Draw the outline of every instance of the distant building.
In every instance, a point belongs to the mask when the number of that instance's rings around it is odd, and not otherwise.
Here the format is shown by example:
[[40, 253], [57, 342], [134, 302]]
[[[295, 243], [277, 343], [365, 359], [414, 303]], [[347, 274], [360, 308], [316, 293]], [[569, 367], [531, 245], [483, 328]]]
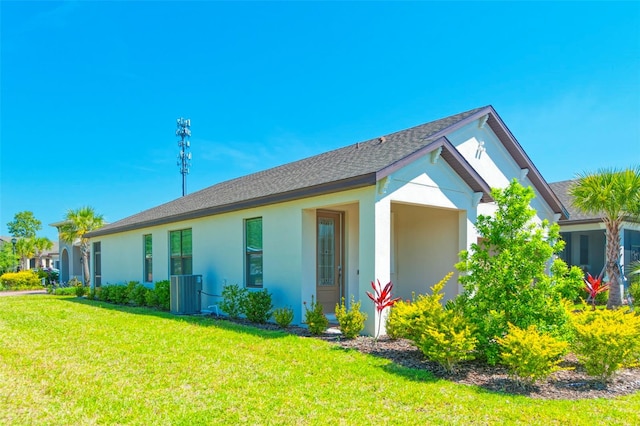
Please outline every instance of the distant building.
[[[565, 250], [559, 255], [567, 264], [579, 266], [585, 273], [588, 272], [595, 277], [603, 271], [606, 260], [606, 233], [605, 226], [600, 216], [596, 215], [586, 214], [574, 207], [572, 198], [568, 192], [574, 180], [567, 180], [549, 184], [569, 212], [569, 218], [559, 220], [561, 235], [566, 243]], [[620, 258], [623, 271], [628, 280], [629, 266], [633, 261], [640, 261], [640, 223], [629, 218], [623, 222], [620, 231]]]

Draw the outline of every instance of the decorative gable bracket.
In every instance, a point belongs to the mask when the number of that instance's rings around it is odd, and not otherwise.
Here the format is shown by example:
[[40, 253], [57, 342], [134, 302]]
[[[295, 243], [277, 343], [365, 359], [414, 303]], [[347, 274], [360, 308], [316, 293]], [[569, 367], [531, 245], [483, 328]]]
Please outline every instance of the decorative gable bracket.
[[385, 177], [378, 181], [378, 194], [381, 195], [386, 194], [390, 181], [390, 176], [385, 176]]
[[482, 193], [484, 192], [474, 192], [472, 201], [473, 203], [473, 207], [477, 207], [479, 204], [484, 194]]
[[432, 164], [436, 164], [441, 155], [442, 151], [442, 147], [441, 146], [439, 147], [430, 153], [431, 157], [431, 162]]

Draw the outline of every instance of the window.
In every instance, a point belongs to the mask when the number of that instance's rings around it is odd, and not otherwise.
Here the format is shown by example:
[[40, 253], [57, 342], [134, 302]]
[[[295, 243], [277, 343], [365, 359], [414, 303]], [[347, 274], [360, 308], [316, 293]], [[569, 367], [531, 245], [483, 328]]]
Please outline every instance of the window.
[[144, 282], [153, 282], [152, 254], [152, 237], [151, 233], [143, 236], [144, 250]]
[[192, 229], [183, 229], [185, 230], [173, 231], [170, 232], [170, 275], [192, 275]]
[[94, 287], [101, 287], [101, 242], [93, 242], [94, 264]]
[[262, 234], [262, 218], [245, 219], [245, 282], [247, 287], [263, 287], [263, 257]]
[[588, 265], [589, 263], [589, 251], [588, 247], [589, 243], [589, 237], [586, 235], [580, 235], [580, 264], [583, 265]]

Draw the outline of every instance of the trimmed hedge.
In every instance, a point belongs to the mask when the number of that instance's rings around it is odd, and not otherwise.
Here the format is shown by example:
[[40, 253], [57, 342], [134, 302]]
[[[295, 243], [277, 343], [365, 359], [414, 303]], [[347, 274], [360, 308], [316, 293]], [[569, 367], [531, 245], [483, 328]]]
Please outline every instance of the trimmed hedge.
[[30, 270], [27, 271], [13, 272], [3, 274], [0, 278], [0, 288], [4, 290], [12, 291], [21, 290], [43, 289], [41, 280], [37, 274]]

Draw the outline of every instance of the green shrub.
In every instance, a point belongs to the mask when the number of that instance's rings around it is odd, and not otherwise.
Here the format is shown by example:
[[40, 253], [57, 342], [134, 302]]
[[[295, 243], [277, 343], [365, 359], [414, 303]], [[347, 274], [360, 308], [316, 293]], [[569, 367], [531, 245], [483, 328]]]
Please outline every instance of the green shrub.
[[535, 325], [531, 325], [525, 330], [510, 324], [507, 336], [496, 338], [501, 350], [500, 356], [501, 362], [507, 367], [510, 373], [521, 385], [529, 386], [542, 379], [546, 378], [554, 372], [560, 369], [559, 364], [568, 346], [567, 342], [559, 341], [547, 334], [538, 332]]
[[129, 297], [131, 302], [137, 306], [145, 306], [147, 302], [147, 295], [150, 290], [146, 287], [138, 282], [132, 282], [135, 283], [129, 291]]
[[[541, 332], [549, 333], [556, 338], [566, 339], [570, 329], [568, 313], [564, 305], [563, 295], [571, 294], [573, 284], [564, 284], [563, 280], [570, 280], [571, 274], [552, 277], [547, 272], [549, 259], [564, 248], [564, 242], [560, 237], [559, 226], [546, 220], [539, 222], [533, 220], [536, 214], [530, 205], [535, 193], [531, 187], [524, 188], [515, 178], [506, 189], [493, 188], [491, 193], [496, 203], [495, 213], [491, 215], [478, 215], [475, 226], [480, 237], [477, 243], [471, 244], [471, 250], [463, 250], [456, 268], [461, 272], [460, 281], [465, 291], [455, 301], [455, 306], [462, 311], [467, 319], [477, 327], [478, 350], [490, 365], [499, 361], [499, 349], [495, 338], [507, 335], [509, 323], [525, 329], [530, 325], [536, 325]], [[558, 271], [566, 271], [558, 264], [554, 267]]]
[[421, 337], [416, 343], [417, 346], [427, 358], [440, 364], [446, 371], [451, 372], [454, 370], [457, 364], [463, 361], [474, 359], [474, 351], [477, 343], [477, 339], [474, 335], [475, 330], [463, 315], [455, 311], [443, 309], [440, 315], [432, 319], [434, 322], [426, 326]]
[[582, 270], [577, 266], [568, 267], [566, 263], [560, 259], [555, 259], [551, 267], [552, 285], [560, 294], [564, 299], [573, 302], [579, 301], [581, 295], [583, 294], [584, 284], [583, 278], [584, 274]]
[[112, 285], [112, 300], [114, 304], [124, 305], [128, 304], [129, 300], [129, 293], [127, 285], [122, 284]]
[[306, 301], [303, 302], [305, 309], [305, 321], [311, 334], [316, 335], [320, 335], [327, 329], [329, 322], [327, 318], [323, 312], [323, 306], [319, 303], [314, 301], [314, 297], [313, 294], [311, 298], [310, 309], [307, 305]]
[[163, 280], [155, 283], [155, 288], [154, 292], [156, 293], [157, 301], [157, 307], [162, 310], [169, 311], [170, 309], [170, 280]]
[[52, 294], [58, 296], [70, 296], [77, 295], [77, 291], [78, 287], [61, 287], [52, 289], [51, 295]]
[[[443, 297], [442, 289], [454, 273], [449, 273], [439, 282], [432, 287], [432, 295], [420, 295], [412, 302], [402, 302], [400, 310], [395, 313], [391, 320], [393, 333], [397, 333], [402, 337], [412, 340], [427, 358], [438, 363], [448, 371], [452, 371], [459, 362], [473, 359], [473, 354], [477, 341], [474, 335], [475, 330], [457, 309], [445, 309], [441, 302]], [[393, 306], [392, 313], [397, 308]]]
[[367, 315], [360, 311], [361, 301], [355, 302], [352, 294], [351, 298], [350, 309], [346, 309], [344, 296], [341, 300], [341, 304], [336, 304], [335, 312], [341, 332], [345, 338], [351, 339], [359, 335], [364, 328]]
[[219, 307], [232, 319], [237, 319], [244, 313], [243, 309], [246, 303], [248, 291], [246, 288], [243, 288], [236, 284], [232, 284], [223, 286], [222, 295], [222, 301]]
[[603, 383], [609, 381], [620, 368], [631, 365], [636, 362], [640, 353], [640, 317], [627, 309], [599, 310], [586, 310], [572, 315], [572, 320], [575, 336], [572, 348], [578, 359], [584, 366], [588, 374], [597, 378]]
[[387, 336], [393, 339], [405, 338], [410, 339], [410, 336], [415, 335], [414, 329], [416, 321], [420, 314], [418, 305], [414, 295], [413, 302], [409, 300], [405, 301], [400, 300], [391, 307], [386, 322], [386, 328]]
[[260, 324], [266, 323], [271, 316], [271, 309], [273, 308], [271, 295], [266, 288], [259, 291], [250, 291], [242, 301], [242, 310], [249, 321]]
[[279, 326], [283, 328], [287, 328], [291, 323], [293, 321], [294, 315], [293, 309], [289, 307], [279, 308], [274, 310], [273, 315], [275, 321]]
[[159, 308], [160, 304], [157, 291], [155, 289], [149, 289], [149, 290], [145, 295], [145, 305], [148, 307], [155, 308]]
[[75, 290], [75, 295], [78, 297], [83, 297], [86, 293], [87, 288], [83, 286], [77, 286], [72, 288]]
[[43, 289], [41, 280], [36, 273], [30, 270], [27, 271], [13, 272], [6, 273], [0, 276], [0, 281], [5, 290], [13, 290], [15, 291], [20, 290]]
[[97, 291], [96, 296], [99, 300], [107, 302], [112, 302], [111, 295], [112, 290], [113, 286], [111, 285], [105, 285], [100, 288], [100, 292], [98, 293]]
[[427, 324], [435, 317], [441, 313], [443, 308], [441, 301], [443, 295], [441, 292], [453, 273], [450, 273], [439, 282], [433, 286], [431, 295], [422, 295], [414, 296], [412, 301], [399, 301], [392, 307], [388, 316], [386, 326], [387, 334], [392, 338], [405, 338], [417, 342], [421, 337]]

